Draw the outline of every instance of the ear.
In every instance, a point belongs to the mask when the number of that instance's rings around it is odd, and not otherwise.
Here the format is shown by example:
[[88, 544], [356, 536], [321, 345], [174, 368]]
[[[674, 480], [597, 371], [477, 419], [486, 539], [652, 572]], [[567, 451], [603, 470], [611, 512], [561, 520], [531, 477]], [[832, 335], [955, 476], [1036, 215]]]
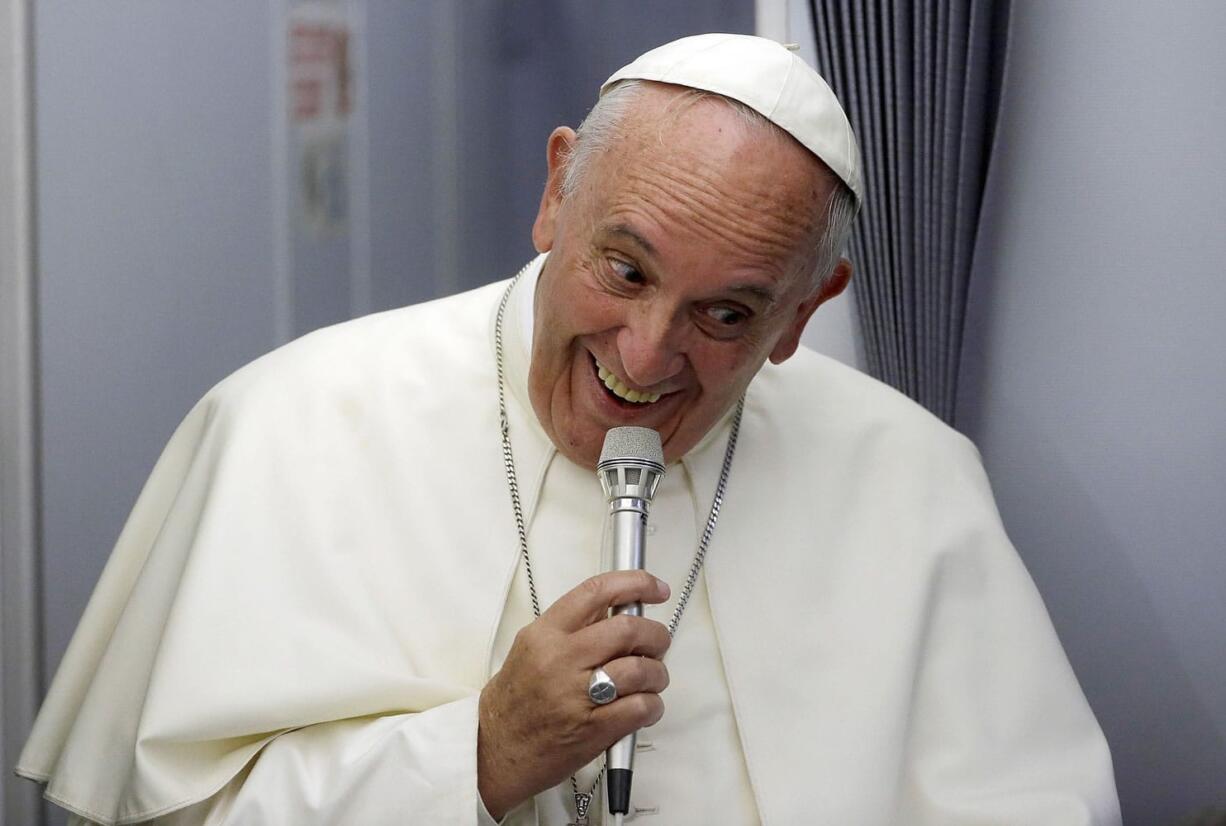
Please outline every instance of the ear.
[[535, 249], [540, 253], [549, 251], [553, 245], [558, 211], [562, 198], [562, 184], [566, 168], [569, 162], [576, 137], [576, 133], [570, 127], [558, 127], [551, 134], [547, 142], [547, 178], [532, 231], [532, 237]]
[[769, 358], [772, 363], [779, 364], [791, 357], [798, 349], [803, 332], [812, 314], [820, 305], [842, 293], [850, 281], [853, 270], [851, 262], [846, 259], [840, 259], [830, 276], [826, 279], [821, 288], [813, 293], [800, 304], [793, 319], [770, 353]]

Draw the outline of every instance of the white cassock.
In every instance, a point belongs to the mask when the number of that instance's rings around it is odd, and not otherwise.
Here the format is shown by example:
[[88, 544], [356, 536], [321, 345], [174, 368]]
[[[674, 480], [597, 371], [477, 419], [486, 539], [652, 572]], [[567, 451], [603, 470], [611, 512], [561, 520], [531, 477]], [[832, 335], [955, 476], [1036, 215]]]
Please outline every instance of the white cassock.
[[[256, 361], [212, 389], [177, 428], [122, 533], [60, 668], [18, 766], [21, 775], [48, 782], [48, 797], [88, 821], [241, 824], [479, 824], [486, 820], [476, 789], [477, 695], [531, 615], [500, 452], [492, 329], [500, 285], [319, 330]], [[1120, 818], [1108, 750], [1029, 578], [1003, 532], [975, 448], [903, 396], [828, 359], [803, 351], [783, 365], [765, 367], [751, 385], [726, 499], [704, 572], [666, 660], [672, 677], [663, 721], [644, 732], [633, 784], [639, 822], [649, 824], [1117, 824]], [[531, 299], [540, 258], [517, 288], [507, 317], [508, 406], [534, 570], [545, 605], [599, 568], [604, 505], [595, 476], [558, 455], [537, 424], [526, 395]], [[679, 593], [721, 467], [730, 422], [726, 418], [669, 472], [653, 506], [647, 563]], [[507, 823], [561, 824], [573, 814], [568, 782], [509, 813]], [[648, 611], [664, 620], [672, 604]]]

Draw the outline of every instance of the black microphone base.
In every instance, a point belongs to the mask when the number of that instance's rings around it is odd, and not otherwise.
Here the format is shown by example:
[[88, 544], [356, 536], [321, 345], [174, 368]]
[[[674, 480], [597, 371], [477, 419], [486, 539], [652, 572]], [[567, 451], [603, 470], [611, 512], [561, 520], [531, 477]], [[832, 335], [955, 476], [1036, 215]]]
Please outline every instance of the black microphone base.
[[609, 814], [628, 814], [630, 805], [630, 799], [633, 770], [629, 769], [608, 769], [607, 774], [607, 799]]

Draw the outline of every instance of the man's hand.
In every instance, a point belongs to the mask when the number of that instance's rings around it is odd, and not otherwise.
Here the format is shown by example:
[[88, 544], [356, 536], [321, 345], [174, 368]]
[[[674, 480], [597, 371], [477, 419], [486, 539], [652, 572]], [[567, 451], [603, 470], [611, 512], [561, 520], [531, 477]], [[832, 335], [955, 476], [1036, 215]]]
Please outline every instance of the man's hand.
[[[664, 625], [655, 621], [627, 615], [607, 617], [609, 607], [635, 602], [658, 604], [669, 598], [668, 585], [641, 570], [604, 573], [586, 580], [549, 607], [538, 620], [520, 630], [500, 671], [487, 684], [480, 695], [478, 742], [478, 789], [488, 811], [497, 819], [525, 799], [564, 780], [624, 735], [659, 721], [665, 708], [658, 694], [668, 686], [668, 672], [660, 660], [672, 642]], [[603, 706], [595, 706], [586, 694], [591, 671], [602, 665], [617, 685], [619, 698]]]

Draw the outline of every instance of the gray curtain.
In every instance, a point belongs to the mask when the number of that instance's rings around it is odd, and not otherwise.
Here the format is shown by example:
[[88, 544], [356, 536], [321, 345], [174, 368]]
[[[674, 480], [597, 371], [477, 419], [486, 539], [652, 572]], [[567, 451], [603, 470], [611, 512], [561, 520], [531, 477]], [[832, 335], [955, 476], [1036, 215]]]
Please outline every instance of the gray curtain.
[[861, 143], [867, 198], [851, 242], [851, 256], [858, 270], [853, 282], [868, 371], [910, 396], [947, 422], [953, 423], [968, 283], [988, 160], [995, 126], [1007, 36], [1009, 0], [810, 0], [819, 70], [843, 102]]

